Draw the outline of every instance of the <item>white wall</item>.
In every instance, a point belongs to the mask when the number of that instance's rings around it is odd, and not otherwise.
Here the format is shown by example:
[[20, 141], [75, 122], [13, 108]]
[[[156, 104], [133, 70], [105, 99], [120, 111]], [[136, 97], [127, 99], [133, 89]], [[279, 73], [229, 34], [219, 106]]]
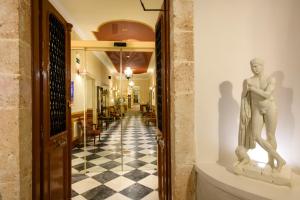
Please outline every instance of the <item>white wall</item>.
[[221, 164], [226, 165], [231, 163], [233, 152], [237, 144], [240, 97], [243, 79], [251, 76], [249, 61], [256, 56], [265, 59], [265, 71], [267, 75], [273, 74], [277, 80], [277, 97], [279, 109], [279, 121], [277, 133], [278, 151], [293, 167], [300, 168], [300, 71], [300, 0], [195, 0], [194, 10], [195, 16], [194, 24], [195, 32], [195, 109], [196, 107], [195, 122], [197, 157], [197, 164], [205, 162], [217, 162], [221, 157]]
[[[95, 123], [96, 117], [97, 98], [96, 96], [97, 92], [96, 90], [96, 86], [104, 86], [108, 88], [112, 86], [112, 80], [108, 80], [108, 76], [112, 76], [108, 69], [96, 56], [95, 52], [89, 51], [84, 52], [83, 50], [71, 50], [71, 80], [74, 81], [74, 100], [72, 106], [72, 113], [77, 112], [82, 112], [84, 109], [84, 87], [86, 87], [86, 109], [93, 109], [94, 121]], [[71, 39], [74, 40], [82, 40], [73, 30], [71, 33]], [[79, 67], [81, 72], [85, 69], [86, 73], [86, 77], [77, 74], [77, 67]], [[80, 58], [80, 66], [76, 65], [76, 57]]]
[[[146, 78], [142, 79], [143, 78], [137, 79], [133, 78], [134, 86], [140, 87], [139, 88], [139, 96], [140, 104], [147, 104], [149, 101], [150, 82], [150, 78]], [[128, 80], [122, 80], [122, 95], [126, 97], [127, 99], [128, 89]], [[120, 89], [120, 83], [118, 79], [115, 79], [114, 82], [114, 86], [112, 86], [117, 88], [115, 89]], [[133, 95], [132, 98], [131, 96], [132, 100], [133, 100]], [[136, 76], [138, 75], [133, 75]]]

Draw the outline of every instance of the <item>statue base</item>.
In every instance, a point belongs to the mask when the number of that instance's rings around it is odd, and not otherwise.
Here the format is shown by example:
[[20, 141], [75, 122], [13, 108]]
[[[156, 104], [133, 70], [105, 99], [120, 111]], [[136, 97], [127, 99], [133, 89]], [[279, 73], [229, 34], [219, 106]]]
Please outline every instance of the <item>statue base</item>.
[[233, 166], [233, 172], [236, 174], [241, 175], [263, 181], [271, 183], [278, 185], [288, 186], [291, 187], [291, 180], [292, 172], [290, 168], [284, 165], [279, 173], [276, 169], [271, 169], [270, 165], [266, 165], [265, 167], [260, 167], [259, 165], [260, 163], [253, 161], [248, 162], [250, 163], [245, 164], [238, 162]]

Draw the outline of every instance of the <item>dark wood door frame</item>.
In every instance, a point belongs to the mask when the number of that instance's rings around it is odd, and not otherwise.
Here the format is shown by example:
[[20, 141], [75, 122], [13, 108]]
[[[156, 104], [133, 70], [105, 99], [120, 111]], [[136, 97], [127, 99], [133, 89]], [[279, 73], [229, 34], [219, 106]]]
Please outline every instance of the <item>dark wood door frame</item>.
[[37, 0], [31, 0], [31, 18], [32, 49], [31, 53], [32, 61], [32, 129], [33, 133], [32, 138], [32, 173], [32, 199], [37, 200], [42, 199], [42, 168], [43, 168], [41, 160], [43, 151], [41, 143], [42, 143], [42, 136], [41, 134], [42, 130], [41, 121], [42, 117], [41, 108], [42, 104], [40, 96], [41, 90], [41, 51], [42, 47], [41, 38], [41, 1]]
[[[157, 118], [158, 130], [158, 159], [159, 167], [158, 165], [159, 181], [159, 195], [161, 200], [171, 200], [172, 198], [171, 165], [171, 145], [170, 122], [170, 60], [170, 12], [169, 14], [170, 6], [170, 0], [165, 0], [162, 9], [160, 9], [160, 12], [156, 26], [157, 30], [155, 30], [156, 34], [160, 33], [159, 39], [155, 38], [157, 43], [160, 39], [160, 46], [156, 46], [156, 51], [161, 50], [160, 57], [156, 57], [157, 61], [157, 70], [159, 70], [159, 80], [157, 77], [157, 87], [159, 86], [161, 88], [160, 97], [156, 97], [162, 99], [157, 99], [157, 110], [159, 117]], [[158, 92], [158, 87], [156, 91]]]
[[164, 8], [165, 16], [165, 69], [165, 85], [166, 105], [165, 103], [166, 109], [166, 122], [165, 120], [166, 126], [165, 124], [166, 130], [166, 175], [167, 179], [166, 184], [166, 200], [171, 200], [172, 198], [172, 188], [171, 175], [172, 177], [171, 170], [171, 132], [170, 128], [171, 123], [170, 118], [171, 120], [170, 99], [171, 101], [170, 90], [170, 74], [171, 76], [170, 69], [170, 17], [170, 1], [172, 0], [165, 0]]
[[[43, 141], [41, 120], [42, 116], [41, 112], [42, 108], [41, 93], [41, 73], [42, 57], [41, 50], [43, 46], [41, 39], [41, 24], [42, 2], [46, 0], [31, 0], [31, 18], [32, 49], [31, 53], [32, 63], [32, 129], [33, 133], [32, 138], [32, 200], [38, 200], [42, 199], [43, 193], [43, 173], [42, 158], [43, 150], [42, 145]], [[166, 70], [165, 72], [166, 78], [165, 82], [166, 106], [165, 110], [166, 114], [166, 161], [167, 165], [166, 173], [167, 177], [166, 188], [166, 200], [172, 200], [171, 165], [171, 145], [170, 122], [170, 49], [170, 0], [165, 0], [164, 6], [165, 18], [165, 47], [165, 59]]]

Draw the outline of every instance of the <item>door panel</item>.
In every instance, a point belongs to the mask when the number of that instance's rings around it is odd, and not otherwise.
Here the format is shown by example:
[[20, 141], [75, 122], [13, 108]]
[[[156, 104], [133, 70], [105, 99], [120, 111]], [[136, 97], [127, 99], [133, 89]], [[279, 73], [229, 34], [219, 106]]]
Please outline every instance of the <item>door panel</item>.
[[70, 146], [70, 141], [71, 137], [70, 133], [70, 108], [69, 106], [70, 98], [70, 31], [71, 27], [48, 1], [43, 1], [42, 8], [42, 56], [42, 76], [43, 80], [41, 97], [43, 104], [42, 113], [43, 121], [42, 119], [43, 151], [43, 199], [51, 199], [55, 200], [64, 199], [68, 199], [70, 195], [70, 187], [71, 183], [70, 176], [71, 161]]
[[161, 200], [171, 199], [171, 176], [170, 157], [171, 153], [169, 149], [170, 149], [170, 139], [169, 118], [170, 114], [169, 107], [169, 78], [168, 45], [168, 35], [167, 28], [168, 30], [167, 21], [167, 16], [166, 11], [159, 13], [158, 20], [156, 24], [155, 35], [156, 33], [156, 41], [155, 39], [156, 47], [156, 88], [157, 100], [156, 98], [157, 106], [157, 122], [158, 130], [157, 134], [158, 152], [158, 164], [159, 186], [159, 195]]
[[156, 41], [155, 39], [156, 45], [155, 43], [156, 49], [156, 83], [157, 101], [156, 99], [157, 105], [157, 124], [158, 128], [157, 132], [158, 154], [158, 174], [159, 178], [158, 182], [159, 188], [159, 196], [161, 200], [162, 200], [166, 199], [163, 197], [165, 192], [164, 175], [165, 177], [164, 168], [164, 152], [163, 145], [164, 141], [163, 134], [163, 120], [162, 116], [163, 112], [163, 98], [162, 83], [163, 85], [162, 78], [162, 68], [163, 63], [162, 48], [162, 38], [163, 36], [162, 31], [162, 27], [163, 15], [160, 15], [160, 16], [156, 25]]

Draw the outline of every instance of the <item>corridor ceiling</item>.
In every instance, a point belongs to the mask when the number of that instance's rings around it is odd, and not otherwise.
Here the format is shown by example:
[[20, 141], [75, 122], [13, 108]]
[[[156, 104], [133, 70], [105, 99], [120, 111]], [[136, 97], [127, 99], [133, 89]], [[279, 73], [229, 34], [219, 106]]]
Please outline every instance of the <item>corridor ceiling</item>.
[[[123, 52], [122, 55], [122, 65], [123, 73], [126, 67], [130, 67], [132, 70], [134, 74], [139, 74], [148, 72], [147, 71], [148, 65], [149, 65], [152, 54], [152, 52]], [[120, 72], [120, 52], [116, 51], [107, 51], [106, 53], [113, 63], [117, 71]]]
[[[150, 27], [154, 30], [156, 22], [159, 12], [150, 12], [144, 11], [140, 3], [140, 0], [49, 0], [66, 19], [68, 21], [73, 24], [73, 30], [79, 35], [81, 39], [86, 40], [96, 40], [95, 34], [98, 30], [99, 26], [110, 21], [124, 20], [129, 21], [137, 21]], [[148, 64], [150, 69], [154, 69], [154, 59], [150, 60], [146, 54], [142, 56], [136, 53], [131, 55], [135, 55], [139, 56], [131, 60], [138, 60], [139, 66], [144, 60], [144, 64]], [[157, 9], [161, 7], [163, 0], [142, 0], [146, 8], [152, 8]], [[114, 65], [116, 64], [114, 59], [111, 63], [112, 66], [108, 66], [110, 69], [114, 67], [114, 72], [116, 72]], [[103, 54], [98, 54], [98, 57], [106, 55], [102, 53]], [[139, 70], [136, 70], [136, 73], [143, 73]], [[139, 60], [138, 58], [143, 59], [143, 60]], [[146, 69], [144, 72], [148, 70]]]

